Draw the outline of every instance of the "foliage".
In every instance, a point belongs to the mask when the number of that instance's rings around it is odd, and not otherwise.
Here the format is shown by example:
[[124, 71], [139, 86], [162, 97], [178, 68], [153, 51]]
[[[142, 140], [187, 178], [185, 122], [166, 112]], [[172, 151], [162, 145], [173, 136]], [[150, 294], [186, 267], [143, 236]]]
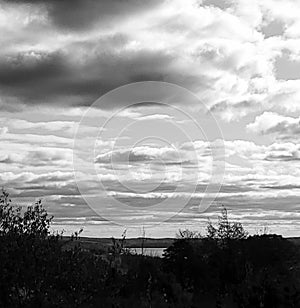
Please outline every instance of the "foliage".
[[211, 221], [208, 222], [207, 229], [207, 236], [208, 238], [218, 240], [222, 242], [227, 241], [232, 239], [234, 240], [238, 240], [243, 239], [247, 237], [247, 233], [244, 229], [241, 223], [237, 222], [230, 222], [228, 218], [228, 214], [227, 209], [223, 207], [221, 213], [221, 214], [218, 218], [218, 222], [217, 226], [214, 226]]
[[201, 232], [196, 231], [192, 231], [187, 229], [179, 229], [178, 234], [177, 232], [176, 237], [180, 239], [180, 238], [183, 239], [193, 239], [200, 238], [202, 237], [200, 233]]
[[216, 226], [209, 222], [207, 230], [207, 237], [196, 239], [188, 237], [182, 237], [176, 240], [165, 252], [163, 263], [165, 271], [173, 273], [183, 288], [192, 294], [192, 303], [196, 306], [200, 301], [210, 307], [230, 307], [245, 308], [268, 307], [272, 308], [300, 307], [300, 274], [299, 249], [292, 242], [277, 235], [268, 234], [249, 236], [240, 224], [236, 222], [229, 222], [226, 209], [223, 209]]
[[130, 254], [126, 247], [126, 232], [120, 240], [112, 238], [112, 244], [106, 252], [89, 251], [81, 247], [78, 239], [80, 232], [71, 237], [72, 246], [59, 234], [50, 233], [52, 217], [47, 214], [40, 201], [24, 209], [12, 205], [7, 193], [3, 192], [0, 203], [0, 307], [61, 307], [167, 307], [183, 307], [276, 308], [298, 308], [300, 301], [300, 275], [299, 248], [289, 241], [279, 236], [268, 234], [249, 236], [240, 224], [228, 221], [227, 211], [223, 210], [216, 226], [209, 223], [207, 237], [201, 237], [200, 233], [187, 230], [179, 231], [179, 237], [166, 250], [163, 258]]
[[7, 192], [3, 191], [0, 197], [0, 235], [12, 234], [19, 235], [32, 235], [41, 237], [45, 237], [49, 234], [49, 230], [51, 222], [54, 217], [49, 217], [45, 209], [42, 207], [41, 200], [39, 200], [32, 206], [28, 206], [24, 213], [21, 212], [21, 207], [18, 207], [11, 205], [11, 201]]

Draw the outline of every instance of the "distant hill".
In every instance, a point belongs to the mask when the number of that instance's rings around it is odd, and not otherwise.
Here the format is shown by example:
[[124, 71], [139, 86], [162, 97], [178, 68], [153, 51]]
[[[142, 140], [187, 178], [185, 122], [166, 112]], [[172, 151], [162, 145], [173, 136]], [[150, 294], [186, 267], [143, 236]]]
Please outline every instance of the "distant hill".
[[[143, 238], [140, 237], [136, 238], [129, 238], [125, 240], [125, 248], [138, 248], [142, 247], [149, 248], [165, 248], [170, 246], [174, 242], [175, 238]], [[88, 250], [105, 250], [112, 245], [112, 238], [102, 238], [80, 237], [76, 241], [72, 242], [68, 242], [70, 239], [70, 237], [63, 237], [63, 241], [66, 241], [66, 248], [74, 246], [76, 243], [80, 243], [81, 247]]]
[[[170, 246], [174, 242], [175, 238], [145, 238], [140, 237], [136, 238], [129, 238], [125, 240], [125, 248], [138, 248], [142, 247], [149, 248], [166, 248]], [[80, 237], [77, 241], [66, 244], [66, 247], [72, 247], [75, 243], [79, 243], [83, 249], [92, 250], [90, 249], [99, 250], [105, 250], [112, 245], [112, 238], [98, 238], [84, 237]], [[300, 246], [300, 237], [286, 238], [295, 244]], [[63, 241], [67, 241], [70, 240], [70, 237], [63, 237]]]

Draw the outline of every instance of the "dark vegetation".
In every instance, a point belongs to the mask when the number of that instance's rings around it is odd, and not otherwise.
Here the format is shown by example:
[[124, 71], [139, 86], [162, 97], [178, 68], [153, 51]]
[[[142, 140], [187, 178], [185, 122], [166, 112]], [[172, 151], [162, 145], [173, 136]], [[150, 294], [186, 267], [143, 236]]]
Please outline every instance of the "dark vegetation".
[[99, 249], [95, 246], [83, 247], [77, 233], [67, 239], [60, 234], [54, 234], [50, 232], [51, 219], [39, 201], [23, 210], [12, 205], [7, 194], [4, 191], [0, 199], [0, 307], [142, 307], [224, 307], [251, 308], [300, 307], [300, 274], [299, 247], [292, 242], [277, 235], [269, 234], [250, 236], [244, 231], [242, 224], [228, 221], [227, 210], [223, 210], [217, 224], [208, 223], [206, 236], [186, 230], [179, 232], [179, 236], [165, 251], [163, 258], [132, 254], [127, 248], [125, 235], [119, 240], [113, 239], [106, 249]]

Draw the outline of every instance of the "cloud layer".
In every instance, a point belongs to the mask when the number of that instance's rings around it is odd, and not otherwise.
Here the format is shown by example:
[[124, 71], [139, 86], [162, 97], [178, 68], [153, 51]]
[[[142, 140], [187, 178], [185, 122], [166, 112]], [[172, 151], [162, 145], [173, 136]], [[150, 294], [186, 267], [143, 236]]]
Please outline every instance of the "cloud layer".
[[87, 106], [104, 93], [118, 86], [137, 81], [152, 80], [174, 82], [196, 92], [201, 96], [212, 110], [228, 120], [241, 117], [266, 108], [272, 108], [286, 112], [295, 111], [300, 112], [298, 106], [294, 101], [299, 98], [299, 85], [297, 69], [299, 65], [298, 36], [297, 28], [300, 6], [294, 1], [252, 1], [251, 8], [247, 1], [202, 1], [190, 0], [183, 3], [179, 1], [142, 1], [138, 0], [122, 1], [88, 1], [78, 0], [48, 1], [34, 1], [16, 0], [3, 2], [0, 12], [2, 33], [1, 43], [4, 47], [0, 53], [0, 87], [2, 108], [9, 109], [12, 104], [29, 105]]
[[[150, 80], [172, 82], [193, 91], [216, 118], [224, 135], [225, 153], [224, 163], [226, 168], [223, 186], [211, 209], [201, 216], [196, 210], [211, 178], [212, 164], [210, 140], [197, 133], [186, 119], [150, 102], [124, 110], [114, 117], [115, 121], [97, 141], [94, 160], [97, 173], [109, 193], [126, 204], [142, 207], [169, 198], [175, 200], [185, 197], [189, 183], [197, 178], [195, 193], [184, 211], [176, 216], [177, 225], [200, 223], [224, 204], [232, 209], [234, 217], [239, 217], [255, 230], [255, 224], [268, 222], [281, 230], [300, 229], [296, 221], [299, 215], [300, 113], [300, 29], [300, 4], [293, 0], [202, 0], [149, 0], [108, 1], [76, 0], [3, 0], [0, 4], [0, 114], [0, 184], [10, 189], [11, 193], [22, 205], [33, 198], [44, 197], [51, 212], [57, 216], [56, 224], [75, 225], [84, 222], [89, 226], [107, 224], [88, 208], [78, 190], [73, 173], [73, 141], [82, 113], [101, 95], [119, 86], [134, 82]], [[80, 137], [83, 147], [89, 143], [92, 136], [100, 132], [100, 128], [125, 101], [110, 101], [92, 114]], [[193, 115], [201, 115], [201, 125], [206, 123], [198, 99], [193, 101], [179, 100], [175, 106]], [[164, 144], [147, 141], [133, 146], [144, 134], [154, 136], [159, 133], [170, 143]], [[87, 175], [83, 171], [79, 179], [85, 182], [91, 195], [97, 192], [97, 182], [87, 180]], [[128, 209], [127, 215], [134, 220], [162, 214], [152, 212], [147, 216]], [[119, 212], [103, 199], [103, 207], [115, 216]], [[191, 139], [185, 141], [179, 131], [184, 128]], [[132, 121], [139, 124], [131, 127]]]

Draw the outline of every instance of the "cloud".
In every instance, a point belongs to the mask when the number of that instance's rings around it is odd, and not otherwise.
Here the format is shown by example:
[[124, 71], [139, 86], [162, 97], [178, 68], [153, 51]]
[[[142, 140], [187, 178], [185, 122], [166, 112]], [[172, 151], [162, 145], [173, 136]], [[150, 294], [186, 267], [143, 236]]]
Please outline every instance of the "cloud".
[[51, 147], [72, 148], [73, 143], [73, 139], [52, 135], [54, 134], [46, 134], [44, 135], [31, 133], [33, 134], [27, 133], [11, 133], [7, 132], [1, 139], [1, 143], [3, 146], [2, 150], [6, 149], [5, 148], [5, 147], [9, 147], [11, 143], [21, 145], [36, 146]]
[[[131, 82], [147, 80], [158, 80], [163, 81], [165, 78], [162, 69], [167, 67], [173, 58], [163, 53], [145, 50], [134, 52], [124, 50], [121, 55], [119, 50], [115, 50], [113, 46], [107, 52], [104, 50], [97, 50], [100, 46], [94, 46], [96, 54], [91, 53], [86, 57], [84, 53], [79, 53], [74, 55], [73, 50], [79, 46], [70, 46], [64, 51], [50, 53], [39, 55], [32, 63], [29, 58], [35, 57], [37, 52], [33, 52], [28, 56], [21, 53], [14, 55], [12, 61], [0, 63], [1, 70], [0, 77], [0, 86], [4, 95], [2, 100], [7, 103], [14, 98], [15, 103], [21, 102], [28, 105], [56, 105], [85, 106], [90, 105], [101, 95], [114, 88]], [[142, 67], [138, 73], [134, 71], [133, 67]], [[86, 49], [87, 43], [82, 42]], [[106, 107], [111, 108], [116, 107], [112, 105]]]
[[8, 127], [1, 127], [0, 130], [0, 135], [3, 135], [7, 133], [8, 131]]
[[[0, 54], [0, 88], [1, 94], [0, 105], [2, 109], [14, 111], [27, 106], [89, 106], [101, 95], [119, 86], [133, 82], [151, 80], [173, 82], [188, 88], [198, 94], [210, 109], [227, 121], [238, 119], [254, 112], [263, 110], [267, 107], [280, 108], [288, 111], [299, 110], [299, 106], [295, 103], [299, 97], [298, 74], [294, 64], [299, 62], [298, 44], [296, 39], [285, 38], [294, 26], [299, 7], [289, 0], [287, 7], [289, 14], [282, 14], [283, 3], [269, 0], [264, 4], [254, 1], [251, 7], [244, 1], [237, 2], [219, 1], [187, 1], [184, 5], [179, 1], [150, 1], [146, 3], [137, 0], [108, 2], [102, 1], [65, 0], [61, 1], [24, 1], [6, 2], [1, 13], [4, 19], [10, 20], [12, 16], [18, 16], [13, 21], [14, 27], [9, 27], [6, 21], [2, 26], [5, 34], [0, 40], [5, 49]], [[100, 108], [112, 109], [120, 106], [111, 102]], [[27, 32], [18, 20], [25, 20]], [[287, 32], [280, 33], [281, 24]], [[182, 106], [188, 105], [181, 101]]]
[[173, 117], [166, 114], [151, 114], [149, 115], [142, 116], [135, 118], [138, 120], [164, 120], [164, 121], [168, 120], [172, 120], [174, 119]]
[[222, 101], [217, 103], [210, 108], [210, 111], [215, 114], [219, 114], [225, 121], [229, 121], [238, 119], [245, 116], [250, 113], [256, 110], [260, 110], [260, 105], [254, 100], [250, 98], [247, 100], [235, 102], [230, 101], [230, 99], [226, 101]]
[[273, 189], [278, 190], [287, 190], [300, 189], [300, 185], [286, 184], [287, 185], [282, 185], [266, 186], [261, 186], [261, 188]]
[[[101, 154], [96, 157], [96, 163], [104, 164], [125, 163], [131, 164], [134, 163], [147, 163], [162, 164], [176, 164], [185, 163], [188, 161], [188, 157], [184, 152], [179, 153], [179, 152], [176, 148], [166, 147], [158, 147], [142, 146], [140, 147], [135, 147], [131, 149], [119, 149]], [[181, 155], [185, 155], [183, 159]]]
[[300, 152], [298, 151], [294, 151], [286, 154], [274, 153], [272, 153], [268, 154], [265, 159], [269, 161], [278, 161], [285, 162], [300, 161]]
[[73, 130], [76, 123], [73, 121], [60, 121], [38, 122], [31, 122], [26, 120], [20, 119], [8, 119], [2, 118], [0, 121], [3, 122], [7, 123], [8, 126], [16, 130], [26, 131], [27, 132], [30, 130], [35, 130], [39, 131], [43, 130], [51, 132], [58, 131], [59, 131]]
[[253, 123], [248, 124], [247, 127], [249, 130], [263, 135], [274, 134], [282, 139], [298, 139], [300, 132], [300, 118], [289, 117], [287, 116], [283, 116], [273, 112], [264, 112], [264, 113], [256, 117]]
[[[274, 143], [269, 146], [265, 148], [263, 155], [264, 159], [268, 161], [274, 161], [291, 162], [295, 162], [299, 161], [300, 153], [300, 148], [298, 144], [298, 143], [287, 142], [285, 143]], [[293, 165], [290, 165], [290, 170], [288, 171], [289, 173], [293, 169]], [[280, 165], [279, 168], [280, 170]]]
[[[6, 47], [0, 55], [0, 84], [2, 108], [18, 104], [24, 108], [24, 104], [31, 106], [35, 105], [88, 106], [101, 95], [118, 86], [137, 81], [152, 80], [173, 82], [186, 87], [200, 95], [215, 113], [219, 113], [227, 120], [239, 118], [259, 109], [270, 95], [270, 101], [280, 94], [283, 83], [277, 85], [274, 79], [274, 59], [281, 54], [282, 49], [289, 47], [293, 57], [297, 48], [281, 39], [269, 43], [258, 30], [262, 23], [270, 23], [274, 20], [290, 25], [296, 15], [296, 5], [289, 3], [288, 8], [292, 15], [285, 15], [278, 20], [283, 5], [269, 2], [263, 5], [255, 1], [250, 8], [247, 2], [207, 1], [202, 2], [191, 0], [182, 5], [181, 1], [149, 1], [145, 3], [139, 0], [121, 1], [86, 1], [80, 0], [46, 1], [16, 1], [6, 2], [1, 13], [4, 20], [13, 20], [13, 27], [8, 26], [9, 22], [3, 22], [3, 33], [10, 33], [1, 37], [1, 45]], [[112, 103], [101, 108], [112, 108], [117, 107]], [[25, 20], [26, 30], [19, 20]]]
[[[264, 223], [269, 219], [280, 226], [278, 217], [295, 223], [290, 213], [299, 207], [299, 163], [300, 77], [298, 68], [300, 61], [299, 43], [300, 35], [299, 27], [300, 5], [294, 0], [238, 1], [216, 0], [149, 0], [108, 1], [78, 0], [9, 0], [1, 2], [0, 15], [0, 101], [1, 117], [0, 180], [21, 202], [44, 195], [53, 213], [65, 218], [64, 223], [82, 223], [82, 216], [94, 215], [87, 207], [77, 191], [72, 168], [73, 135], [82, 114], [99, 96], [121, 85], [134, 82], [152, 80], [172, 82], [193, 91], [216, 117], [225, 136], [225, 175], [221, 192], [211, 212], [215, 211], [219, 204], [231, 205], [249, 225], [258, 219]], [[167, 110], [146, 98], [145, 102], [124, 111], [115, 118], [117, 125], [106, 130], [96, 144], [96, 171], [107, 190], [125, 202], [143, 206], [165, 198], [171, 198], [178, 185], [182, 194], [191, 182], [197, 185], [195, 198], [189, 204], [191, 212], [182, 214], [177, 220], [183, 223], [193, 223], [193, 218], [202, 219], [192, 211], [199, 204], [211, 175], [211, 145], [191, 128], [192, 123], [180, 121]], [[100, 124], [107, 120], [115, 109], [122, 107], [129, 102], [123, 99], [118, 102], [113, 100], [93, 111], [79, 138], [83, 148], [92, 139]], [[130, 142], [144, 134], [148, 126], [155, 135], [160, 129], [175, 146], [163, 146], [150, 143], [132, 148]], [[180, 98], [173, 104], [197, 117], [201, 111], [198, 98], [190, 101]], [[83, 170], [79, 177], [90, 194], [98, 194], [98, 182], [87, 178], [88, 170]], [[189, 143], [168, 125], [175, 122], [192, 137]], [[138, 123], [138, 129], [131, 127], [115, 142], [116, 133], [132, 122]], [[149, 188], [148, 194], [135, 193], [125, 187], [123, 183], [142, 192]], [[129, 213], [135, 220], [143, 214]], [[201, 124], [205, 124], [206, 118], [200, 114]], [[114, 170], [109, 166], [112, 158]]]
[[62, 55], [57, 52], [42, 52], [33, 51], [29, 52], [22, 52], [12, 55], [8, 58], [0, 59], [0, 65], [1, 69], [0, 74], [0, 84], [2, 92], [8, 96], [20, 98], [26, 103], [30, 100], [37, 100], [41, 103], [46, 100], [47, 95], [49, 95], [51, 90], [48, 85], [55, 83], [57, 77], [66, 71], [66, 64]]
[[33, 6], [42, 7], [44, 11], [50, 18], [53, 25], [60, 28], [76, 31], [90, 29], [91, 27], [96, 25], [104, 27], [110, 27], [115, 25], [120, 20], [147, 10], [155, 8], [161, 1], [155, 0], [147, 1], [147, 4], [143, 1], [137, 0], [124, 1], [118, 0], [113, 0], [108, 2], [104, 0], [97, 1], [89, 0], [44, 0], [40, 1], [34, 0], [10, 0], [5, 2], [24, 4], [30, 4]]
[[204, 5], [210, 6], [214, 6], [223, 10], [231, 7], [230, 1], [226, 0], [205, 0], [201, 3]]
[[[47, 170], [38, 175], [34, 172], [20, 172], [17, 174], [10, 172], [5, 172], [0, 174], [0, 181], [1, 185], [7, 189], [11, 193], [12, 197], [16, 197], [19, 200], [26, 197], [33, 198], [47, 198], [50, 196], [62, 196], [79, 195], [79, 193], [76, 184], [74, 183], [73, 172], [66, 172], [56, 171], [48, 172]], [[33, 167], [37, 167], [34, 164]]]
[[[62, 106], [88, 106], [101, 95], [114, 88], [132, 82], [150, 80], [173, 82], [186, 87], [200, 95], [209, 106], [217, 105], [213, 109], [222, 113], [244, 114], [251, 111], [250, 105], [256, 105], [262, 98], [250, 93], [247, 84], [258, 76], [265, 78], [272, 75], [272, 54], [262, 52], [263, 35], [253, 27], [251, 21], [257, 10], [252, 10], [244, 3], [225, 10], [228, 1], [204, 1], [203, 6], [199, 1], [191, 0], [183, 5], [181, 1], [150, 1], [146, 3], [137, 0], [123, 1], [98, 2], [78, 0], [72, 1], [17, 1], [6, 3], [3, 12], [4, 17], [11, 11], [16, 12], [27, 21], [34, 11], [36, 16], [30, 27], [35, 27], [39, 35], [37, 39], [25, 33], [21, 43], [19, 37], [21, 25], [17, 24], [16, 30], [3, 38], [2, 46], [7, 46], [6, 52], [0, 55], [0, 86], [3, 104], [14, 101], [14, 104]], [[116, 107], [112, 101], [110, 105], [101, 107], [110, 109]], [[24, 10], [19, 6], [25, 4], [32, 4]]]
[[273, 110], [276, 112], [281, 112], [290, 114], [291, 113], [298, 115], [300, 111], [300, 106], [298, 103], [300, 96], [299, 86], [300, 84], [300, 80], [281, 80], [274, 83], [272, 82], [268, 91], [268, 95], [265, 96], [265, 100], [262, 105], [262, 110], [269, 109]]
[[73, 181], [73, 176], [74, 176], [72, 172], [67, 172], [57, 171], [53, 171], [55, 172], [51, 172], [38, 175], [34, 175], [28, 182], [28, 183], [33, 184], [50, 183], [55, 182], [62, 182]]
[[13, 164], [18, 164], [24, 166], [47, 166], [49, 167], [55, 165], [65, 165], [67, 161], [70, 161], [70, 156], [65, 151], [51, 150], [43, 150], [29, 151], [23, 154], [8, 154], [3, 156], [5, 157], [0, 158], [0, 163]]

